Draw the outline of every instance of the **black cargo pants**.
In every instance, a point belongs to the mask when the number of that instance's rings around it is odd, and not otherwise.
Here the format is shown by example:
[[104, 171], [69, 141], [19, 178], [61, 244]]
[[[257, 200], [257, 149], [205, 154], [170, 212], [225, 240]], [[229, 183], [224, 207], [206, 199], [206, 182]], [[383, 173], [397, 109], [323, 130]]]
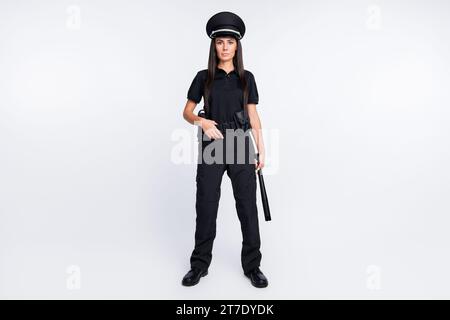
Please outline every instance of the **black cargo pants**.
[[[204, 141], [199, 141], [199, 155], [197, 167], [196, 183], [197, 187], [196, 196], [196, 219], [195, 246], [190, 259], [191, 267], [197, 267], [204, 270], [208, 269], [211, 262], [213, 245], [216, 234], [216, 221], [221, 191], [221, 181], [225, 171], [231, 180], [236, 209], [240, 224], [243, 237], [241, 255], [241, 264], [245, 273], [260, 265], [262, 255], [260, 251], [260, 239], [257, 204], [256, 199], [257, 186], [255, 166], [255, 151], [249, 136], [249, 130], [244, 134], [244, 138], [234, 135], [237, 131], [244, 132], [239, 129], [223, 132], [224, 139]], [[214, 158], [212, 162], [210, 155]]]

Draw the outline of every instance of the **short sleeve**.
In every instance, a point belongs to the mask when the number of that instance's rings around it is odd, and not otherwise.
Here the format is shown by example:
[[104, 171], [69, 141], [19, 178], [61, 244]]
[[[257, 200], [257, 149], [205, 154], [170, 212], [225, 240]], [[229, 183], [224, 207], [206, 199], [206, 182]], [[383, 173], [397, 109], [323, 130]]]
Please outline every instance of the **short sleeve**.
[[258, 90], [257, 87], [254, 75], [250, 72], [249, 71], [248, 86], [248, 91], [249, 89], [248, 95], [248, 99], [247, 103], [252, 104], [258, 104], [259, 100]]
[[203, 80], [201, 76], [201, 71], [198, 71], [196, 75], [192, 81], [187, 93], [187, 99], [193, 100], [194, 102], [199, 103], [201, 100], [203, 95], [204, 85]]

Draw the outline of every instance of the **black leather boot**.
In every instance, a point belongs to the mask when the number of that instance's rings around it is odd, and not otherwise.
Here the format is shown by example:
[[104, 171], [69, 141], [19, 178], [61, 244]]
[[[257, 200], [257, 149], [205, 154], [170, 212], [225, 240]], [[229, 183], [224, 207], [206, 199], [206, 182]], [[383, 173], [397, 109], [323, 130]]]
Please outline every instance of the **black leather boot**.
[[268, 286], [268, 280], [259, 268], [260, 267], [258, 267], [244, 274], [251, 280], [252, 285], [258, 288], [263, 288]]
[[199, 282], [201, 277], [205, 276], [208, 274], [208, 270], [202, 270], [198, 268], [195, 267], [188, 271], [188, 272], [184, 277], [182, 281], [182, 284], [185, 286], [191, 286], [195, 285]]

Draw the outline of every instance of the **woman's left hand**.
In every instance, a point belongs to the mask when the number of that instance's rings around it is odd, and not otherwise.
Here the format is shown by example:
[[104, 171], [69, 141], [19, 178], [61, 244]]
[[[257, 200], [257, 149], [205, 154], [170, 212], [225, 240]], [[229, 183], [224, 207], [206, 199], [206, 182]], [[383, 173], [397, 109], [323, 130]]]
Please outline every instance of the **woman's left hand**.
[[263, 153], [259, 153], [259, 162], [255, 158], [255, 170], [258, 170], [263, 168], [265, 164], [265, 154]]

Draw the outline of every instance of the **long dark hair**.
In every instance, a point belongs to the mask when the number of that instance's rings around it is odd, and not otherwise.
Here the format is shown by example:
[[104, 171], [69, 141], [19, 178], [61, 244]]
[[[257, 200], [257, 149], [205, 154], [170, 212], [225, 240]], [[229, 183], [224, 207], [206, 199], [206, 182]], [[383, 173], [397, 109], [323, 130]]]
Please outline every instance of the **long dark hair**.
[[[219, 60], [217, 56], [215, 45], [215, 38], [211, 39], [209, 54], [208, 65], [208, 75], [205, 83], [204, 90], [204, 110], [209, 117], [209, 103], [208, 98], [212, 83], [215, 77], [216, 68], [218, 64]], [[237, 50], [233, 58], [234, 67], [238, 74], [240, 79], [243, 90], [243, 102], [244, 111], [247, 112], [246, 108], [248, 96], [248, 89], [247, 80], [245, 76], [245, 71], [243, 61], [242, 50], [242, 46], [240, 40], [234, 37], [237, 43]]]

